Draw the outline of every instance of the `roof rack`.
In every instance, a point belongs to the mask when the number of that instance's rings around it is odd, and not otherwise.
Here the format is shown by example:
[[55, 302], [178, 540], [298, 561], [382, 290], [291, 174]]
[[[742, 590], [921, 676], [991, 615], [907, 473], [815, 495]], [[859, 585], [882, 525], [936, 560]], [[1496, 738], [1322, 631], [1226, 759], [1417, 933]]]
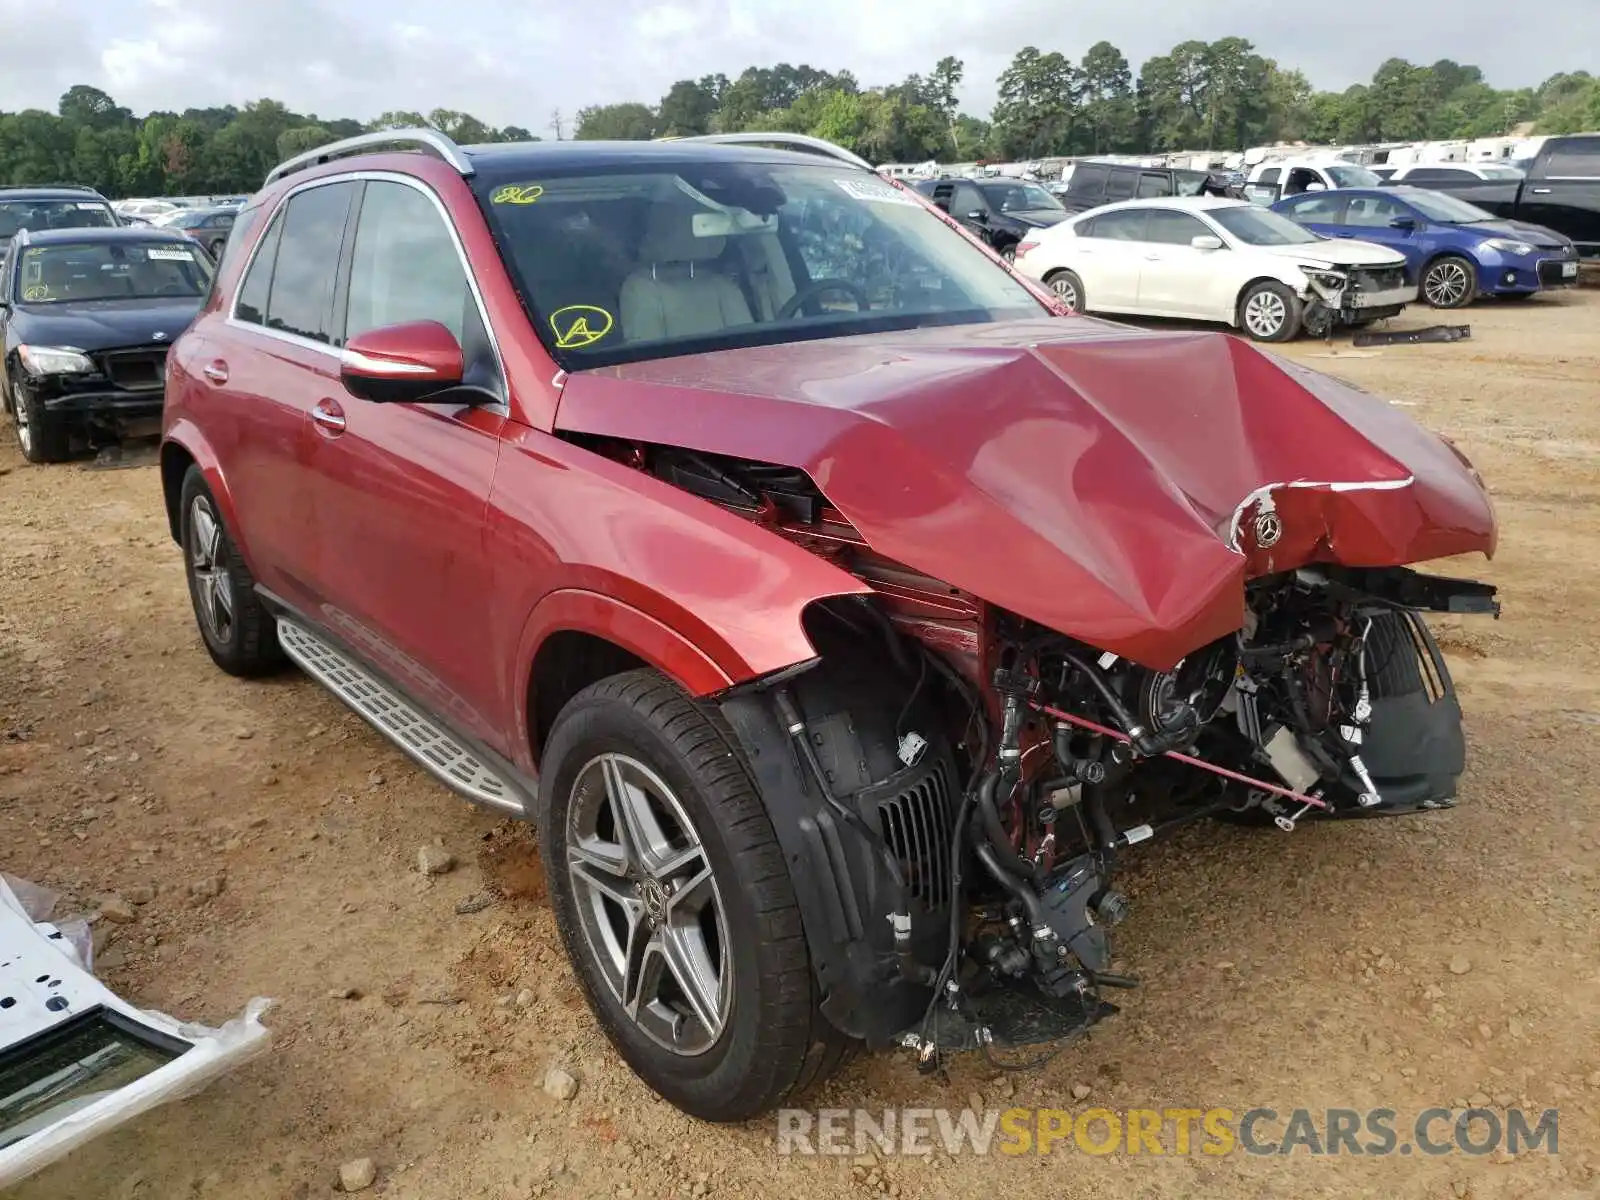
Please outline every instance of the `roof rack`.
[[337, 141], [293, 157], [275, 167], [266, 177], [263, 187], [269, 186], [278, 180], [295, 172], [342, 158], [374, 151], [385, 147], [408, 148], [430, 153], [447, 163], [463, 176], [472, 176], [474, 167], [458, 145], [444, 134], [432, 129], [415, 128], [410, 129], [377, 131]]
[[779, 148], [800, 150], [830, 157], [870, 171], [874, 169], [865, 159], [842, 147], [817, 137], [798, 133], [749, 131], [745, 132], [693, 135], [669, 140], [765, 145]]

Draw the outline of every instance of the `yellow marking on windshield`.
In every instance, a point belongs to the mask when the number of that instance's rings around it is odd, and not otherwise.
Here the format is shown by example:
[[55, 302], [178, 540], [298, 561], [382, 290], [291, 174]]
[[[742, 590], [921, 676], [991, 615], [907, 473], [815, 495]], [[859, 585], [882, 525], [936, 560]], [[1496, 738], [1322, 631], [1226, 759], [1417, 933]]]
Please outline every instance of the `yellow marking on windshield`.
[[35, 285], [24, 288], [23, 297], [24, 301], [41, 301], [50, 299], [49, 287], [42, 285]]
[[605, 337], [612, 329], [615, 320], [609, 312], [599, 307], [588, 305], [570, 305], [557, 310], [550, 315], [549, 321], [556, 338], [556, 347], [563, 349], [580, 349], [591, 345]]
[[523, 205], [532, 204], [542, 196], [544, 190], [541, 184], [511, 184], [500, 187], [491, 195], [491, 203], [498, 205], [502, 204]]

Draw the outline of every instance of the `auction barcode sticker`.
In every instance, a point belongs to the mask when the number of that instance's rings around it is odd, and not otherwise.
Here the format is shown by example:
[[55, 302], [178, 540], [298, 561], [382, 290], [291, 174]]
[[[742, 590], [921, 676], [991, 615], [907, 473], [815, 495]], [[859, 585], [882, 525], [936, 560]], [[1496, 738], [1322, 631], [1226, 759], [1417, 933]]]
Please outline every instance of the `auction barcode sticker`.
[[837, 179], [833, 181], [847, 194], [856, 199], [869, 202], [898, 204], [913, 207], [921, 207], [917, 201], [903, 194], [897, 189], [887, 184], [867, 180], [853, 179]]
[[192, 261], [193, 255], [188, 249], [165, 249], [152, 247], [147, 251], [148, 259], [152, 261], [167, 261], [188, 262]]

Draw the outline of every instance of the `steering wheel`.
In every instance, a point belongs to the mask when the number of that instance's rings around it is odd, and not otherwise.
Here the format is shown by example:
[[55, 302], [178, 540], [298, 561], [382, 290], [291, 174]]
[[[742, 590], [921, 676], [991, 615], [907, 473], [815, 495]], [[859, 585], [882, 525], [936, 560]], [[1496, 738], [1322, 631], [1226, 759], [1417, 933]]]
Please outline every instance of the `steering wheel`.
[[848, 292], [857, 304], [858, 311], [865, 312], [870, 308], [870, 301], [861, 287], [851, 281], [838, 278], [816, 280], [799, 291], [783, 304], [775, 319], [783, 320], [793, 317], [802, 306], [819, 296], [834, 291]]

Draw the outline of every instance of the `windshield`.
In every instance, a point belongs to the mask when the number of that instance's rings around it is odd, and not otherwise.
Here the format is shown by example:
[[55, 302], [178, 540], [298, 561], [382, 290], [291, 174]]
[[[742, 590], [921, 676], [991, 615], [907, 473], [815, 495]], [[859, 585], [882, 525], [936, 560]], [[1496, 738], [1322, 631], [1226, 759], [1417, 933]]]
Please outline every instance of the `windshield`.
[[1406, 202], [1424, 214], [1427, 218], [1444, 223], [1463, 224], [1497, 219], [1490, 212], [1445, 193], [1426, 191], [1416, 191], [1405, 196]]
[[1373, 172], [1365, 167], [1349, 165], [1330, 165], [1322, 168], [1338, 188], [1376, 187], [1381, 185], [1381, 179]]
[[1034, 185], [1013, 185], [1009, 186], [987, 185], [983, 190], [991, 205], [1003, 212], [1042, 210], [1065, 211], [1059, 201], [1043, 187]]
[[1178, 170], [1173, 173], [1177, 196], [1198, 196], [1203, 194], [1209, 179], [1208, 173], [1195, 171]]
[[888, 183], [842, 166], [699, 161], [635, 164], [587, 174], [478, 173], [472, 183], [539, 334], [562, 361], [576, 367], [812, 338], [1040, 316], [1047, 311], [1026, 287], [916, 199]]
[[1263, 246], [1296, 245], [1325, 240], [1279, 213], [1251, 205], [1211, 209], [1207, 215], [1240, 241], [1250, 245]]
[[104, 242], [55, 244], [25, 247], [17, 267], [17, 298], [30, 304], [159, 298], [200, 298], [210, 286], [211, 268], [208, 262], [192, 248], [172, 243]]
[[54, 199], [0, 200], [0, 238], [10, 238], [24, 228], [34, 231], [68, 228], [97, 228], [114, 227], [116, 222], [108, 205], [101, 201], [81, 201]]

